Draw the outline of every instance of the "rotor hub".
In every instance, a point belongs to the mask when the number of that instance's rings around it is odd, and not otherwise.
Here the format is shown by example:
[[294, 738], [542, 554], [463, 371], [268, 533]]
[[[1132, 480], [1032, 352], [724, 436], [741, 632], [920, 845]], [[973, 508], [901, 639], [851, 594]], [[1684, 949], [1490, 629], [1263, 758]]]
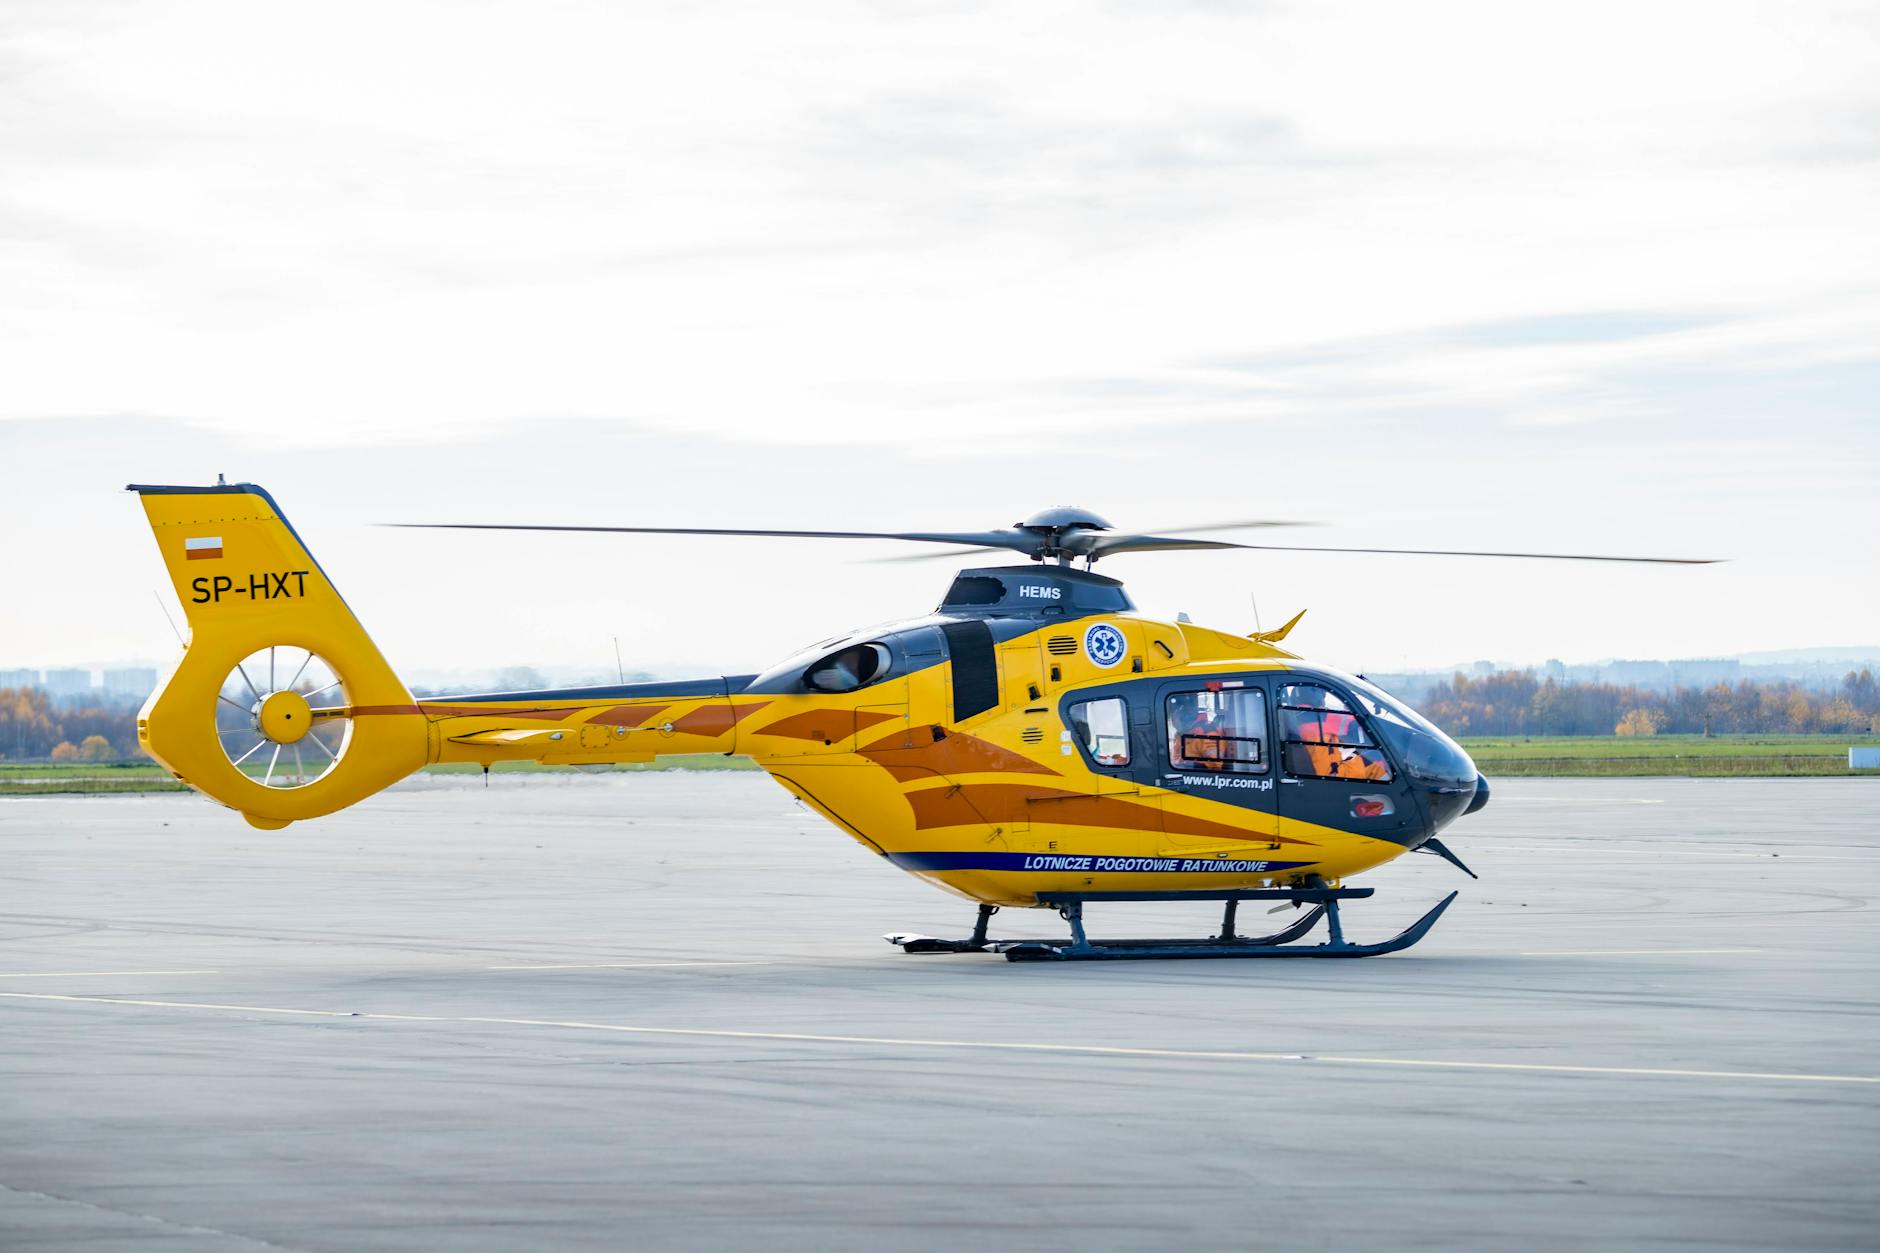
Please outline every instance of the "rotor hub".
[[1112, 524], [1092, 512], [1072, 506], [1061, 506], [1041, 511], [1014, 525], [1016, 530], [1027, 532], [1038, 538], [1028, 554], [1033, 560], [1041, 562], [1056, 560], [1059, 564], [1067, 565], [1079, 555], [1094, 562], [1093, 542], [1098, 532], [1113, 530]]
[[280, 690], [267, 695], [255, 704], [252, 711], [255, 729], [276, 744], [295, 744], [304, 738], [312, 728], [313, 722], [310, 703], [299, 693], [288, 690]]
[[1112, 530], [1114, 526], [1099, 515], [1077, 507], [1060, 506], [1041, 511], [1016, 524], [1018, 528], [1027, 530], [1061, 532], [1073, 528], [1096, 530]]

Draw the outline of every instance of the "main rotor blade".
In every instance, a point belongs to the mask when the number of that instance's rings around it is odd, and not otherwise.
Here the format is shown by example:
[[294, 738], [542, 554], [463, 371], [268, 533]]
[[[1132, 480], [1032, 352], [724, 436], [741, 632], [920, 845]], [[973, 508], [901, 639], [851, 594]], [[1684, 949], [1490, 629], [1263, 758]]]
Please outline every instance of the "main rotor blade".
[[[1702, 559], [1576, 554], [1448, 550], [1418, 550], [1358, 547], [1259, 545], [1166, 536], [1100, 534], [1088, 545], [1066, 544], [1066, 550], [1083, 557], [1102, 557], [1131, 552], [1191, 550], [1246, 550], [1399, 555], [1418, 555], [1686, 565], [1719, 564], [1721, 559]], [[931, 561], [975, 557], [992, 550], [980, 549], [932, 552], [877, 559], [882, 562]]]
[[[946, 549], [941, 550], [870, 559], [870, 564], [900, 563], [975, 558], [1003, 553], [1002, 549], [978, 546]], [[1025, 548], [1017, 551], [1030, 553]]]
[[1524, 552], [1453, 550], [1422, 550], [1357, 547], [1260, 545], [1219, 542], [1212, 546], [1254, 550], [1401, 555], [1426, 555], [1634, 563], [1696, 565], [1719, 564], [1728, 559], [1704, 559]]
[[1087, 543], [1076, 543], [1082, 536], [1070, 537], [1073, 542], [1067, 542], [1066, 549], [1079, 554], [1099, 557], [1119, 552], [1238, 548], [1247, 546], [1226, 541], [1193, 539], [1176, 536], [1161, 536], [1141, 534], [1102, 534], [1091, 537]]
[[[394, 523], [379, 525], [407, 529], [466, 529], [470, 530], [800, 538], [867, 539], [933, 543], [960, 546], [953, 550], [882, 559], [889, 561], [943, 560], [977, 555], [987, 550], [1014, 550], [1030, 555], [1040, 550], [1042, 535], [1017, 529], [975, 532], [886, 532], [657, 527], [628, 527], [528, 524], [430, 524]], [[1129, 552], [1208, 549], [1227, 549], [1396, 555], [1419, 555], [1686, 565], [1718, 564], [1720, 559], [1702, 559], [1556, 553], [1245, 544], [1223, 541], [1190, 539], [1180, 536], [1073, 530], [1057, 539], [1066, 553], [1087, 557]], [[1283, 521], [1251, 520], [1186, 527], [1182, 530], [1210, 531], [1312, 524]]]
[[[1064, 550], [1081, 556], [1100, 556], [1113, 552], [1231, 547], [1235, 545], [1214, 541], [1192, 540], [1183, 534], [1158, 534], [1109, 531], [1105, 532], [1075, 532], [1063, 537]], [[1168, 528], [1176, 532], [1200, 532], [1309, 526], [1316, 524], [1293, 521], [1269, 520], [1246, 520], [1203, 524], [1189, 527]]]
[[978, 532], [916, 532], [900, 533], [837, 531], [657, 527], [634, 527], [516, 524], [393, 524], [381, 526], [414, 529], [447, 529], [685, 535], [753, 537], [865, 539], [878, 539], [1006, 548], [1029, 548], [1038, 544], [1038, 537], [1026, 531], [1006, 530]]
[[[1319, 523], [1294, 520], [1244, 520], [1158, 528], [1158, 530], [1182, 534], [1197, 532], [1211, 532], [1231, 530], [1319, 526]], [[1130, 533], [1114, 532], [1119, 535]]]

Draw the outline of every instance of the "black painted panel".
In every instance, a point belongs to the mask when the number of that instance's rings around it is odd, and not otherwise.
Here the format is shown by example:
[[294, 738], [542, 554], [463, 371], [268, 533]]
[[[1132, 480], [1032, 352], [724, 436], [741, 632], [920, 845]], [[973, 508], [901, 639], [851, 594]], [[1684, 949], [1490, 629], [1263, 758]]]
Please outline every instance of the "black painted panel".
[[946, 623], [941, 626], [952, 665], [953, 716], [956, 722], [999, 705], [997, 665], [991, 629], [982, 621]]

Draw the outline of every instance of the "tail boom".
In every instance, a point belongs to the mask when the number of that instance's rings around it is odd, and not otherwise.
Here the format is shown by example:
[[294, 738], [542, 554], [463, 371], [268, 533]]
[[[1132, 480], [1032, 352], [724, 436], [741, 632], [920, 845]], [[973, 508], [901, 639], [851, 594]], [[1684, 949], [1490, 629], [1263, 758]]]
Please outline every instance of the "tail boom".
[[739, 724], [772, 702], [767, 698], [738, 696], [749, 676], [708, 680], [436, 698], [418, 704], [430, 724], [432, 761], [489, 764], [506, 760], [531, 760], [554, 764], [587, 765], [648, 762], [668, 754], [737, 754]]

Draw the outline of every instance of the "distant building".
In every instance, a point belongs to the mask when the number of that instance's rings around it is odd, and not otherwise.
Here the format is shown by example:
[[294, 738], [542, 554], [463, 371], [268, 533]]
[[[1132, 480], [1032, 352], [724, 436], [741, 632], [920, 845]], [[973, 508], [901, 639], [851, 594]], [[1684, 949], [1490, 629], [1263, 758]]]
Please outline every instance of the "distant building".
[[55, 699], [88, 696], [92, 689], [92, 672], [88, 669], [49, 669], [44, 672], [43, 686], [47, 693]]
[[154, 690], [157, 680], [157, 671], [153, 668], [139, 667], [104, 670], [102, 686], [106, 694], [134, 697], [141, 700]]
[[40, 672], [35, 669], [0, 669], [0, 688], [20, 689], [27, 688], [38, 688], [40, 684]]
[[1670, 662], [1674, 685], [1681, 687], [1710, 687], [1719, 683], [1733, 684], [1743, 677], [1743, 665], [1738, 659], [1683, 659]]
[[1426, 699], [1430, 689], [1438, 683], [1449, 679], [1449, 672], [1410, 672], [1388, 673], [1366, 671], [1362, 676], [1392, 694], [1400, 697], [1414, 705]]
[[1547, 660], [1542, 668], [1544, 677], [1557, 681], [1565, 679], [1567, 671], [1563, 662], [1557, 658]]
[[1635, 660], [1615, 660], [1603, 667], [1602, 677], [1604, 682], [1619, 686], [1634, 686], [1644, 688], [1664, 690], [1669, 688], [1671, 677], [1670, 667], [1663, 661]]
[[1497, 668], [1493, 662], [1488, 660], [1478, 660], [1473, 663], [1473, 672], [1479, 676], [1489, 676], [1496, 673]]

